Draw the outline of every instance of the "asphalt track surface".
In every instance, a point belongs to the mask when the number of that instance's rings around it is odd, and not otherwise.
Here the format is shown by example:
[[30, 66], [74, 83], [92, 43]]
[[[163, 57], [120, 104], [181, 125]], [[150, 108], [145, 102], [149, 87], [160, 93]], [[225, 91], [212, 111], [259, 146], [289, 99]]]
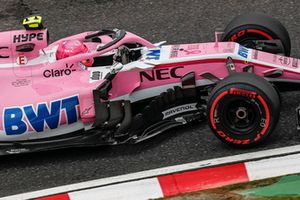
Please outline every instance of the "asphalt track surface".
[[[213, 41], [215, 28], [222, 28], [236, 15], [246, 12], [255, 11], [267, 13], [277, 18], [288, 28], [292, 41], [292, 55], [300, 58], [300, 29], [299, 25], [300, 19], [300, 1], [270, 0], [247, 1], [230, 0], [226, 1], [220, 0], [211, 0], [207, 1], [193, 0], [98, 0], [91, 1], [73, 0], [48, 1], [44, 0], [0, 0], [0, 13], [1, 31], [21, 28], [20, 22], [22, 17], [32, 14], [42, 14], [45, 20], [45, 24], [49, 29], [52, 42], [59, 38], [84, 31], [115, 27], [133, 32], [153, 42], [167, 40], [169, 44], [202, 42]], [[233, 149], [221, 143], [211, 132], [206, 124], [196, 124], [169, 131], [145, 142], [135, 145], [127, 145], [108, 147], [70, 149], [20, 155], [0, 157], [0, 196], [4, 196], [84, 181], [162, 167], [249, 152], [293, 145], [300, 143], [300, 136], [296, 129], [295, 108], [299, 105], [300, 93], [283, 93], [282, 98], [282, 107], [280, 120], [274, 133], [267, 144], [251, 149], [245, 150]]]

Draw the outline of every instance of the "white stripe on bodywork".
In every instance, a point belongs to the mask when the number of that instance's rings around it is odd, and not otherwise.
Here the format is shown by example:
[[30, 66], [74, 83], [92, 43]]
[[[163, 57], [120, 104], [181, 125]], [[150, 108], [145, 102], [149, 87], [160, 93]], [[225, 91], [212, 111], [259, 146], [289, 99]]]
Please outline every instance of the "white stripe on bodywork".
[[48, 62], [48, 58], [47, 55], [40, 55], [38, 58], [34, 59], [28, 61], [26, 65], [19, 65], [15, 62], [16, 63], [12, 63], [0, 64], [0, 69], [3, 68], [11, 68], [23, 66], [28, 66], [41, 64], [46, 63]]
[[37, 58], [29, 60], [26, 65], [18, 65], [15, 61], [14, 63], [10, 63], [0, 64], [0, 69], [3, 68], [11, 68], [23, 66], [28, 66], [41, 64], [48, 63], [46, 62], [52, 63], [56, 61], [56, 53], [58, 46], [58, 45], [54, 47], [51, 50], [45, 51], [40, 50], [39, 53], [40, 54]]
[[[169, 60], [158, 60], [160, 61], [153, 60], [145, 61], [146, 64], [156, 65], [171, 64], [175, 64], [180, 62], [184, 62], [197, 61], [211, 59], [225, 59], [230, 56], [231, 57], [234, 59], [234, 58], [234, 57], [238, 57], [233, 53], [216, 53], [216, 54], [198, 55], [193, 56], [176, 58], [172, 58], [172, 60], [168, 59]], [[241, 58], [236, 58], [235, 59], [240, 60], [242, 60], [246, 58], [240, 59]]]

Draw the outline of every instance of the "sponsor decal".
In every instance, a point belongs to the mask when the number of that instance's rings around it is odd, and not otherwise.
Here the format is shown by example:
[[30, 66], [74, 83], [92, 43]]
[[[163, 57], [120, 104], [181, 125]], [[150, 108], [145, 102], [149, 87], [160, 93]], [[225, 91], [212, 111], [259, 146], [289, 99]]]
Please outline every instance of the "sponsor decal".
[[289, 65], [290, 63], [291, 62], [289, 57], [281, 56], [279, 59], [281, 64], [284, 65]]
[[187, 49], [180, 49], [180, 51], [182, 51], [186, 53], [186, 55], [196, 54], [200, 54], [201, 53], [200, 46], [199, 44], [191, 44], [187, 46]]
[[146, 55], [146, 59], [149, 60], [159, 60], [160, 58], [160, 49], [150, 49], [148, 53]]
[[17, 57], [17, 64], [19, 65], [23, 65], [27, 64], [27, 57], [25, 55], [21, 55]]
[[3, 125], [6, 135], [17, 135], [24, 134], [28, 129], [28, 127], [32, 127], [36, 132], [43, 132], [46, 128], [53, 129], [57, 128], [61, 123], [61, 116], [63, 112], [66, 117], [67, 121], [65, 123], [70, 124], [77, 122], [78, 118], [77, 112], [79, 103], [78, 96], [72, 96], [67, 98], [51, 101], [49, 107], [47, 103], [39, 103], [34, 109], [33, 105], [27, 105], [20, 107], [12, 107], [4, 108], [3, 113]]
[[92, 106], [89, 107], [83, 110], [81, 114], [82, 116], [85, 115], [89, 114], [92, 108]]
[[90, 74], [93, 76], [90, 77], [92, 81], [93, 80], [98, 80], [103, 79], [103, 72], [101, 71], [94, 71]]
[[200, 47], [200, 45], [198, 44], [189, 44], [188, 46], [188, 50], [193, 50], [201, 48]]
[[70, 67], [67, 63], [66, 66], [64, 69], [56, 69], [46, 70], [43, 72], [43, 76], [46, 78], [55, 77], [59, 77], [68, 76], [72, 74], [72, 72], [76, 71], [76, 69], [72, 69], [74, 65], [75, 64], [71, 64]]
[[178, 57], [178, 53], [180, 45], [176, 45], [172, 46], [170, 57], [170, 58], [174, 58]]
[[191, 44], [186, 46], [184, 44], [184, 46], [180, 48], [180, 45], [176, 45], [172, 46], [171, 51], [170, 58], [174, 58], [178, 57], [178, 55], [179, 51], [184, 53], [185, 54], [181, 56], [195, 55], [200, 54], [202, 51], [198, 48], [200, 48], [200, 45], [198, 44]]
[[29, 34], [24, 34], [14, 35], [13, 38], [13, 43], [26, 42], [34, 40], [34, 39], [39, 40], [43, 40], [43, 33], [31, 33]]
[[160, 80], [164, 80], [172, 78], [181, 78], [181, 77], [177, 72], [178, 69], [185, 68], [182, 66], [177, 66], [179, 67], [169, 68], [164, 68], [148, 71], [141, 71], [140, 74], [140, 81], [143, 82], [146, 80], [151, 81]]
[[171, 108], [162, 112], [163, 115], [163, 119], [165, 119], [178, 114], [185, 112], [197, 110], [196, 104], [198, 103], [190, 103], [192, 104], [187, 104], [178, 106], [173, 108]]
[[242, 140], [235, 139], [231, 138], [224, 133], [223, 131], [219, 130], [217, 130], [217, 134], [223, 138], [227, 141], [232, 143], [235, 144], [248, 144], [250, 143], [250, 139]]
[[[0, 58], [9, 58], [9, 56], [0, 55]], [[0, 47], [0, 51], [2, 49], [8, 49], [8, 47]]]
[[228, 40], [230, 41], [234, 41], [238, 38], [244, 35], [245, 35], [246, 31], [247, 30], [242, 30], [237, 33], [231, 36], [232, 37]]
[[201, 50], [197, 49], [181, 49], [182, 51], [186, 53], [186, 55], [200, 54], [201, 52]]
[[31, 81], [27, 79], [17, 79], [16, 81], [12, 82], [12, 84], [14, 87], [18, 87], [25, 86], [29, 85]]
[[253, 59], [257, 59], [258, 57], [258, 51], [257, 50], [253, 50]]
[[239, 45], [238, 54], [239, 55], [245, 58], [249, 58], [248, 57], [249, 50], [245, 47], [241, 45]]
[[244, 96], [250, 98], [256, 98], [257, 93], [252, 91], [245, 90], [236, 88], [231, 88], [230, 90], [230, 94], [235, 95]]
[[283, 65], [289, 65], [291, 63], [291, 59], [287, 57], [283, 56], [282, 55], [279, 59], [280, 63]]
[[110, 67], [97, 67], [97, 70], [96, 68], [92, 68], [92, 70], [90, 67], [90, 83], [93, 82], [100, 80], [103, 80], [106, 76], [111, 71]]
[[297, 58], [293, 58], [292, 61], [292, 67], [294, 68], [298, 68], [298, 59]]

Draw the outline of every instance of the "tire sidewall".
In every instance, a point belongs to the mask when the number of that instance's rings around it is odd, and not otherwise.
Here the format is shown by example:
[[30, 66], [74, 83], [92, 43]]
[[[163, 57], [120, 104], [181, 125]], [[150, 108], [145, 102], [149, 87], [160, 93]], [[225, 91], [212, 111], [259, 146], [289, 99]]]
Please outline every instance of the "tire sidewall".
[[[251, 85], [241, 84], [229, 84], [221, 88], [213, 94], [208, 105], [207, 115], [209, 116], [209, 124], [215, 135], [224, 142], [230, 145], [236, 146], [245, 147], [256, 145], [266, 140], [266, 139], [276, 124], [276, 117], [272, 117], [273, 113], [275, 116], [279, 115], [274, 108], [272, 102], [262, 91], [255, 87]], [[255, 131], [247, 134], [240, 134], [229, 131], [225, 127], [222, 123], [222, 119], [219, 119], [219, 124], [213, 123], [216, 121], [216, 117], [223, 117], [219, 115], [215, 116], [216, 112], [222, 113], [216, 109], [220, 108], [223, 100], [228, 97], [231, 98], [241, 98], [250, 101], [255, 101], [255, 104], [258, 105], [261, 110], [261, 116], [264, 116], [265, 127], [259, 127], [259, 131]], [[246, 91], [256, 93], [255, 98], [246, 97], [245, 95], [230, 94], [230, 90], [233, 88]], [[268, 124], [266, 122], [268, 114]], [[223, 98], [219, 96], [223, 94]], [[225, 91], [228, 93], [224, 95]], [[259, 100], [258, 97], [262, 97]], [[262, 132], [263, 128], [265, 130]]]

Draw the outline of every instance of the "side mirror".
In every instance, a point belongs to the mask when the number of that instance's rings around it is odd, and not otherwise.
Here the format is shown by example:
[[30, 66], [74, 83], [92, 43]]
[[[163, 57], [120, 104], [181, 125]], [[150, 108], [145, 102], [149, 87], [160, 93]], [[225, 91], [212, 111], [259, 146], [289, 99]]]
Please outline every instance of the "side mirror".
[[27, 43], [29, 44], [24, 44], [16, 46], [16, 51], [21, 52], [30, 52], [34, 50], [35, 44], [33, 43]]

